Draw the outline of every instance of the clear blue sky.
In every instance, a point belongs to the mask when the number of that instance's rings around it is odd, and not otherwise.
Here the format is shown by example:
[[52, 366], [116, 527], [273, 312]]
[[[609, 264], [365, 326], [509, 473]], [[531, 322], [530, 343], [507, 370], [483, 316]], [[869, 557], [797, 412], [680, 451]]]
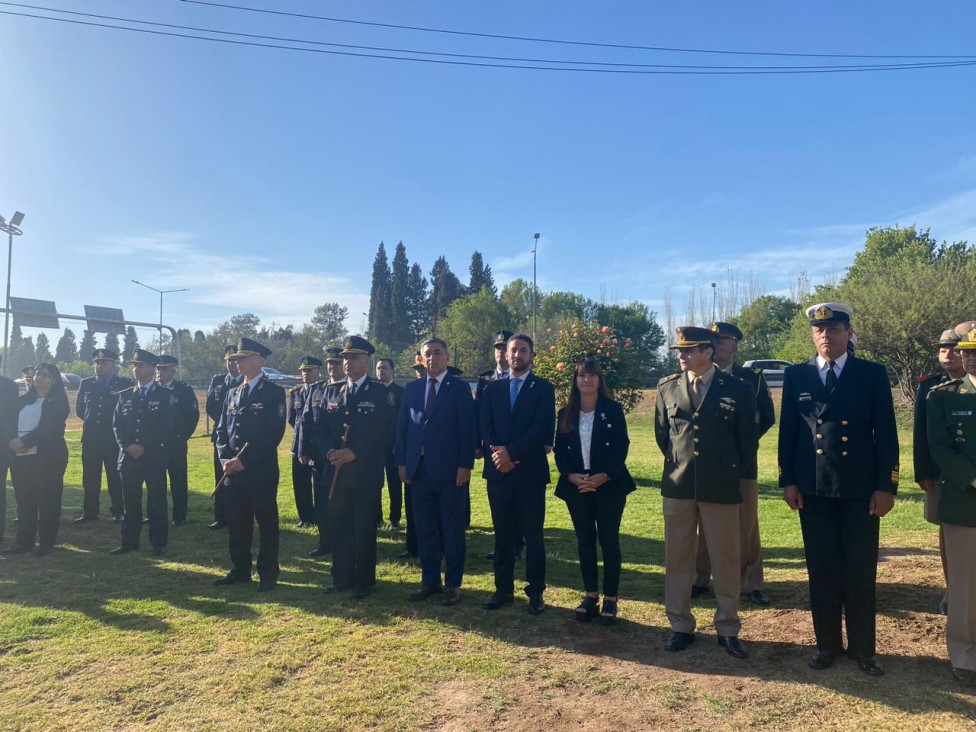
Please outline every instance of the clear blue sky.
[[[847, 266], [869, 226], [918, 223], [939, 239], [976, 239], [976, 67], [851, 74], [755, 76], [666, 76], [565, 73], [410, 63], [225, 45], [0, 15], [0, 214], [25, 211], [24, 234], [15, 245], [12, 295], [56, 301], [61, 312], [80, 312], [84, 304], [122, 307], [128, 319], [157, 320], [158, 296], [129, 282], [134, 278], [160, 288], [191, 288], [167, 297], [165, 320], [178, 327], [209, 328], [241, 311], [281, 324], [307, 322], [315, 305], [335, 300], [350, 308], [350, 329], [359, 330], [368, 304], [371, 265], [378, 242], [403, 243], [426, 272], [441, 253], [464, 281], [471, 251], [481, 250], [500, 283], [532, 276], [532, 234], [540, 231], [539, 286], [621, 301], [640, 299], [659, 312], [666, 287], [682, 312], [689, 290], [725, 280], [728, 268], [782, 294], [802, 270], [815, 282]], [[363, 2], [320, 0], [225, 0], [234, 4], [369, 21], [511, 35], [657, 46], [845, 54], [976, 54], [976, 5], [971, 2], [629, 2]], [[764, 58], [615, 50], [471, 38], [262, 15], [164, 0], [38, 0], [38, 5], [191, 26], [332, 42], [464, 53], [636, 63], [735, 64], [868, 63], [854, 60]]]

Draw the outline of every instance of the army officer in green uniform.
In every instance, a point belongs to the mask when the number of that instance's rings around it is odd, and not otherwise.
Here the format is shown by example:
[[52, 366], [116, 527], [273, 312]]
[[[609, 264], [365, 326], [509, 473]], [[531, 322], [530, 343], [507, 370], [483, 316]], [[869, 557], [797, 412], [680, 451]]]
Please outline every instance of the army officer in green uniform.
[[739, 508], [742, 501], [741, 481], [757, 479], [757, 431], [755, 394], [747, 384], [720, 371], [713, 363], [715, 333], [705, 328], [687, 326], [677, 328], [678, 340], [672, 348], [677, 349], [681, 372], [664, 378], [658, 384], [654, 435], [665, 459], [662, 486], [665, 533], [665, 609], [674, 634], [665, 647], [669, 651], [682, 651], [694, 641], [695, 618], [691, 611], [691, 593], [695, 570], [697, 533], [699, 521], [710, 549], [718, 605], [714, 619], [719, 642], [733, 657], [744, 658], [749, 654], [737, 637], [741, 626], [738, 615], [740, 587], [739, 570]]

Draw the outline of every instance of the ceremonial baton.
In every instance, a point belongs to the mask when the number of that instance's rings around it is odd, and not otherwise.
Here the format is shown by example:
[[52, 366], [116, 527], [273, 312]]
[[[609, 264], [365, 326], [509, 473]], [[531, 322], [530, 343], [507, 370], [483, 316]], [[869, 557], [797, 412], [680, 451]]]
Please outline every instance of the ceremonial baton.
[[[329, 499], [331, 501], [333, 497], [339, 471], [342, 466], [340, 465], [335, 467], [333, 477], [330, 488]], [[352, 425], [346, 424], [341, 443], [341, 449], [346, 449], [350, 427]]]
[[[216, 485], [214, 491], [210, 494], [210, 499], [214, 500], [217, 492], [223, 485], [228, 475], [227, 473], [224, 473]], [[249, 446], [249, 443], [245, 443], [239, 452], [235, 455], [234, 459], [240, 458], [241, 456]]]

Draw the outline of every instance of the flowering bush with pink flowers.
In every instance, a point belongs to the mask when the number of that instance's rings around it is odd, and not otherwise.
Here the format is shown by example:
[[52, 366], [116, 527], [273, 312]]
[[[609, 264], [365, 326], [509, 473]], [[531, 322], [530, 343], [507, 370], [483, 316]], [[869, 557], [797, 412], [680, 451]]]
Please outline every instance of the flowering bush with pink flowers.
[[597, 359], [603, 371], [605, 380], [615, 399], [628, 412], [642, 400], [642, 394], [640, 390], [642, 366], [637, 352], [629, 338], [620, 338], [614, 327], [595, 323], [586, 324], [577, 322], [550, 335], [548, 348], [537, 353], [535, 360], [535, 372], [556, 384], [557, 406], [562, 407], [567, 403], [573, 381], [576, 364], [585, 356], [590, 355]]

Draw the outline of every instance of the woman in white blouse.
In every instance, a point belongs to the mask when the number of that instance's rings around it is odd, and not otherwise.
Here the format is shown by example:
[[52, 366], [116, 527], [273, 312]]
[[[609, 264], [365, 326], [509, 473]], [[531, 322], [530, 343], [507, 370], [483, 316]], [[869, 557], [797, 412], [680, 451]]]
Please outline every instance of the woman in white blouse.
[[[616, 619], [621, 559], [619, 529], [627, 495], [636, 487], [625, 463], [629, 447], [629, 437], [622, 407], [612, 399], [598, 361], [587, 355], [575, 366], [575, 376], [567, 406], [559, 412], [554, 450], [559, 477], [555, 494], [567, 503], [578, 541], [578, 549], [585, 595], [575, 614], [578, 620], [588, 622], [598, 615], [602, 623], [612, 624]], [[602, 549], [604, 570], [602, 610], [599, 606], [597, 551], [597, 541]]]
[[56, 542], [61, 513], [61, 504], [68, 453], [64, 435], [69, 406], [60, 372], [53, 364], [42, 363], [36, 367], [33, 382], [27, 393], [20, 398], [17, 431], [18, 436], [10, 440], [8, 447], [12, 453], [10, 470], [17, 504], [18, 525], [15, 543], [3, 552], [7, 554], [20, 554], [32, 551], [37, 538], [40, 542], [36, 554], [41, 555], [51, 552]]

